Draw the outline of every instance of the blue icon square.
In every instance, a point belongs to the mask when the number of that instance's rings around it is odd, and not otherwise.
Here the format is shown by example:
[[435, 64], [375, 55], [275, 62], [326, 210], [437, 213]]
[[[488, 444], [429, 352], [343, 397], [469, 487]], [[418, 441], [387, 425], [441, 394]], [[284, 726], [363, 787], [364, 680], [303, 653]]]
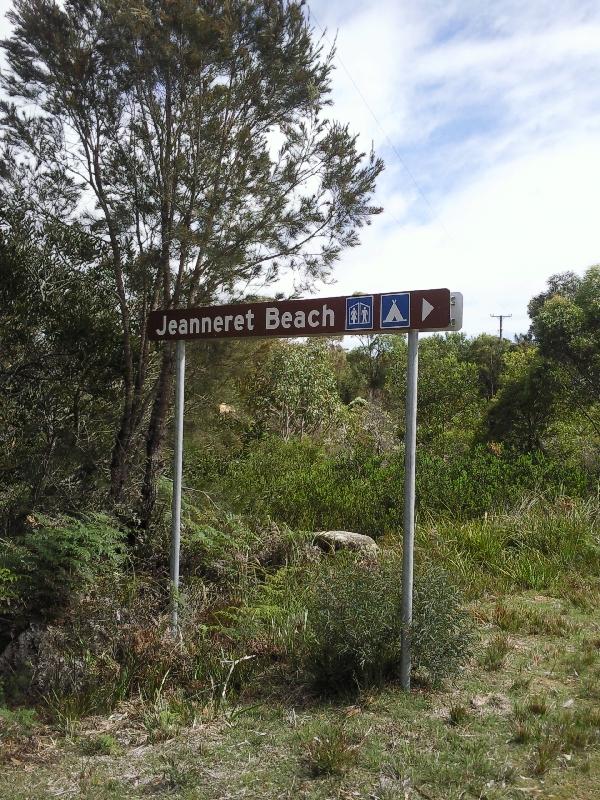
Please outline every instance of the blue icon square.
[[363, 296], [361, 297], [350, 297], [346, 298], [346, 330], [365, 330], [373, 328], [373, 296]]
[[381, 300], [381, 320], [380, 324], [382, 329], [389, 329], [410, 328], [410, 292], [405, 293], [382, 295]]

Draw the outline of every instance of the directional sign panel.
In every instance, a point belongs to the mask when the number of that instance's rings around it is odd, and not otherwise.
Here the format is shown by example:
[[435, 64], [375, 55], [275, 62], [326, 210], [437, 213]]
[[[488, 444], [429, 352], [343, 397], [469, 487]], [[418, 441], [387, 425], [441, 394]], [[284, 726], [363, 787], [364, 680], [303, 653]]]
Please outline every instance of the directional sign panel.
[[432, 289], [379, 294], [237, 304], [197, 308], [156, 310], [149, 315], [148, 336], [153, 340], [206, 339], [264, 337], [295, 337], [341, 335], [364, 335], [368, 333], [404, 333], [410, 330], [432, 331], [447, 330], [459, 330], [462, 326], [462, 294], [445, 289]]

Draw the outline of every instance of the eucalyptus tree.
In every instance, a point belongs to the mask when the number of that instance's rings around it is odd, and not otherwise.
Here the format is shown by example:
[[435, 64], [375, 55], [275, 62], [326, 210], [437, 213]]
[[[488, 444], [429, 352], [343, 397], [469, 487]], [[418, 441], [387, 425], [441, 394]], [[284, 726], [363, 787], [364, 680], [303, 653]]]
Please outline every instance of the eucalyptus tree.
[[340, 406], [330, 349], [327, 344], [319, 341], [310, 340], [306, 343], [276, 342], [270, 347], [266, 356], [256, 367], [251, 383], [246, 392], [248, 405], [252, 412], [258, 432], [268, 431], [276, 434], [287, 440], [294, 436], [303, 436], [317, 433], [331, 423]]
[[13, 165], [24, 161], [78, 200], [71, 213], [85, 213], [88, 229], [109, 246], [114, 294], [121, 325], [123, 406], [112, 455], [111, 495], [121, 499], [136, 457], [142, 452], [142, 521], [149, 521], [173, 370], [173, 348], [155, 351], [146, 336], [146, 319], [152, 309], [200, 304], [241, 293], [246, 286], [272, 283], [284, 270], [291, 270], [298, 288], [326, 275], [344, 248], [358, 244], [358, 229], [380, 210], [372, 205], [372, 193], [383, 163], [372, 154], [361, 153], [348, 127], [328, 117], [332, 56], [314, 36], [297, 0], [68, 0], [15, 0], [10, 16], [14, 31], [3, 44], [8, 65], [1, 84], [10, 101], [3, 103], [2, 129], [5, 146], [3, 189], [9, 191]]

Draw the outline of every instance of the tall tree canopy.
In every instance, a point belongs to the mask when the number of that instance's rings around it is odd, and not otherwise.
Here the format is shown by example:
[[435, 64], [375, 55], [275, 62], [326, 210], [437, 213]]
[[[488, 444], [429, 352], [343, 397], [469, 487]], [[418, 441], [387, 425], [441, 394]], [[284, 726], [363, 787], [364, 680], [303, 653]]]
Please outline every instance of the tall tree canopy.
[[600, 399], [600, 264], [588, 269], [582, 278], [569, 272], [549, 278], [547, 291], [533, 298], [529, 305], [529, 312], [532, 319], [532, 331], [543, 355], [563, 365], [568, 372], [573, 393], [580, 395], [584, 403], [597, 403]]
[[3, 151], [0, 190], [8, 192], [25, 178], [44, 185], [45, 211], [67, 220], [83, 214], [87, 227], [110, 250], [113, 290], [118, 307], [123, 343], [123, 409], [112, 456], [111, 491], [115, 501], [123, 495], [135, 453], [144, 449], [142, 520], [147, 521], [152, 505], [158, 458], [173, 371], [173, 352], [167, 345], [157, 359], [145, 334], [146, 317], [153, 308], [202, 304], [240, 291], [250, 283], [273, 281], [283, 269], [292, 269], [300, 282], [325, 276], [343, 249], [357, 244], [357, 231], [378, 210], [370, 202], [382, 161], [360, 153], [349, 128], [325, 117], [333, 58], [313, 38], [298, 0], [69, 0], [62, 5], [52, 0], [16, 0], [10, 16], [15, 31], [3, 44], [9, 67], [1, 83], [10, 100], [2, 103]]

